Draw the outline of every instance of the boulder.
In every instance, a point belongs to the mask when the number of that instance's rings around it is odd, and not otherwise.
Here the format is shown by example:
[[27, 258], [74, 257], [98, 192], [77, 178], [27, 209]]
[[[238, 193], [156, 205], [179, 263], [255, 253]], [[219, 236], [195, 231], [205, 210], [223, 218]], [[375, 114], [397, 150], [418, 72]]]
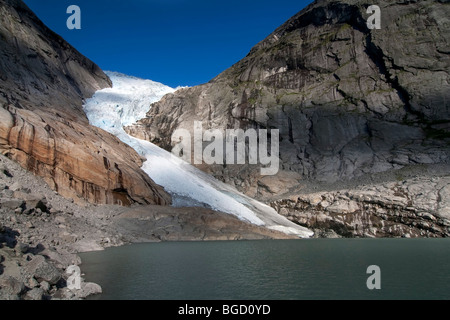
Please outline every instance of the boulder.
[[0, 199], [0, 205], [2, 208], [6, 208], [12, 210], [14, 210], [18, 208], [22, 208], [23, 207], [25, 203], [23, 200], [19, 199]]
[[83, 282], [81, 286], [81, 290], [75, 294], [81, 298], [85, 298], [92, 295], [100, 294], [102, 293], [102, 289], [101, 286], [95, 283], [89, 282], [85, 283]]
[[46, 281], [51, 284], [56, 284], [61, 278], [61, 272], [54, 266], [46, 260], [44, 256], [40, 255], [36, 255], [33, 259], [26, 264], [25, 267], [28, 273], [32, 276], [39, 281]]
[[81, 259], [78, 255], [61, 250], [57, 251], [48, 248], [41, 252], [41, 254], [47, 257], [58, 265], [58, 268], [65, 269], [69, 266], [72, 265], [77, 265], [81, 264]]
[[45, 293], [43, 289], [41, 288], [37, 288], [37, 287], [32, 289], [25, 294], [24, 300], [43, 300], [44, 295]]
[[16, 251], [17, 249], [20, 253], [25, 254], [29, 251], [30, 248], [28, 244], [20, 242], [19, 241], [16, 245]]
[[48, 292], [49, 291], [51, 287], [49, 283], [47, 281], [43, 281], [40, 283], [40, 287], [43, 291], [44, 289], [44, 292]]
[[4, 278], [0, 278], [0, 286], [2, 293], [9, 295], [17, 296], [21, 294], [25, 289], [25, 287], [24, 283], [11, 276], [8, 276]]

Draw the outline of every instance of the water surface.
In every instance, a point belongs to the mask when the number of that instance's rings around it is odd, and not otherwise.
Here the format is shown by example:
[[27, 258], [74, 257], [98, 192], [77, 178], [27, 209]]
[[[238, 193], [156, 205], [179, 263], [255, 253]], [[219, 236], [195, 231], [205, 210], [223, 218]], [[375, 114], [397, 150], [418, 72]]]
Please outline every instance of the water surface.
[[[309, 239], [303, 240], [230, 241], [218, 242], [173, 242], [138, 244], [108, 249], [101, 252], [86, 253], [81, 255], [83, 263], [81, 267], [87, 281], [95, 282], [101, 285], [104, 293], [92, 299], [206, 300], [211, 299], [255, 300], [324, 299], [450, 299], [450, 239]], [[366, 272], [369, 265], [378, 265], [381, 270], [381, 290], [368, 290], [366, 283], [369, 276]]]

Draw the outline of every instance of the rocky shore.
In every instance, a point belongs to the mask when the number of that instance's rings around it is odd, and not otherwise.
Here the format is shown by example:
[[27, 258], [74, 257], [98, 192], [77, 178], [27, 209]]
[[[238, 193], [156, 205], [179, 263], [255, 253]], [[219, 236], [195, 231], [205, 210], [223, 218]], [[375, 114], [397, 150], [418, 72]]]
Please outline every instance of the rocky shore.
[[67, 280], [70, 275], [65, 272], [69, 265], [81, 265], [81, 259], [76, 253], [85, 251], [98, 250], [114, 245], [119, 245], [123, 243], [115, 237], [111, 230], [104, 229], [101, 223], [102, 217], [92, 215], [94, 206], [79, 206], [59, 195], [50, 189], [44, 181], [21, 168], [18, 164], [1, 155], [0, 160], [0, 300], [14, 300], [19, 299], [32, 300], [65, 299], [81, 299], [93, 294], [102, 292], [100, 286], [82, 281], [80, 290], [68, 290], [67, 285]]
[[65, 272], [70, 265], [79, 266], [82, 262], [77, 253], [102, 250], [109, 247], [140, 242], [214, 240], [286, 239], [294, 238], [283, 233], [246, 223], [230, 215], [203, 208], [175, 208], [167, 206], [147, 206], [139, 205], [128, 207], [110, 205], [78, 204], [63, 197], [51, 189], [42, 179], [21, 168], [19, 164], [5, 157], [0, 155], [0, 300], [21, 299], [39, 300], [46, 299], [83, 299], [90, 295], [100, 293], [100, 286], [82, 281], [80, 290], [71, 290], [66, 287], [69, 274]]

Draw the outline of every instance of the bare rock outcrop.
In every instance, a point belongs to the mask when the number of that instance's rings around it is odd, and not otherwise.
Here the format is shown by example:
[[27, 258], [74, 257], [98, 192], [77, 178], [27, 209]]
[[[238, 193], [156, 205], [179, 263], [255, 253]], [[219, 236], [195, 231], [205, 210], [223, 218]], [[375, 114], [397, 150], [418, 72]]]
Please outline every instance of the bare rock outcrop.
[[44, 179], [51, 187], [62, 195], [74, 199], [78, 202], [88, 201], [92, 203], [128, 205], [134, 203], [166, 205], [171, 202], [170, 196], [141, 170], [142, 160], [134, 150], [121, 142], [114, 136], [90, 125], [82, 108], [83, 101], [99, 89], [111, 86], [111, 82], [100, 68], [77, 51], [59, 36], [47, 28], [21, 0], [0, 0], [0, 45], [2, 52], [0, 59], [0, 152], [19, 163], [25, 168]]
[[301, 225], [317, 230], [316, 236], [323, 236], [330, 232], [345, 237], [450, 237], [450, 178], [447, 174], [440, 177], [418, 177], [392, 182], [387, 182], [353, 188], [330, 191], [324, 191], [292, 195], [288, 198], [273, 201], [271, 205], [281, 214]]
[[[315, 2], [294, 16], [251, 50], [245, 58], [206, 84], [191, 88], [186, 88], [165, 96], [160, 102], [153, 104], [145, 119], [126, 130], [131, 134], [147, 139], [169, 150], [173, 147], [170, 140], [173, 131], [180, 128], [193, 132], [193, 121], [202, 121], [204, 129], [266, 128], [280, 130], [280, 154], [282, 171], [297, 172], [303, 179], [332, 182], [419, 164], [449, 163], [450, 83], [450, 31], [449, 27], [450, 5], [447, 1], [426, 0], [422, 1], [376, 1], [381, 10], [381, 30], [370, 30], [367, 26], [367, 4], [354, 0], [337, 1], [324, 0]], [[269, 188], [252, 166], [212, 166], [202, 165], [202, 169], [234, 185], [241, 191], [261, 199]]]

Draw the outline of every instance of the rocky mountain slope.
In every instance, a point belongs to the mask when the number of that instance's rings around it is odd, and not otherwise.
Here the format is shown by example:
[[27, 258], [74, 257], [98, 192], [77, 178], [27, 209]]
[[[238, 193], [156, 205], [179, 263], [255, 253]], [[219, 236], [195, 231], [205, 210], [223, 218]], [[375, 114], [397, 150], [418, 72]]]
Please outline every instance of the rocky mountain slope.
[[[124, 129], [130, 134], [153, 142], [168, 150], [172, 149], [171, 135], [177, 129], [187, 129], [193, 137], [194, 121], [202, 121], [204, 129], [280, 129], [280, 172], [275, 176], [261, 176], [257, 165], [197, 165], [203, 170], [236, 187], [250, 196], [270, 203], [282, 214], [306, 227], [332, 230], [343, 236], [448, 236], [448, 178], [431, 183], [433, 176], [449, 176], [450, 133], [450, 2], [440, 0], [408, 1], [376, 1], [381, 10], [381, 29], [369, 29], [366, 22], [371, 14], [367, 13], [368, 3], [354, 0], [318, 0], [294, 16], [253, 48], [246, 57], [204, 85], [179, 90], [151, 106], [146, 118]], [[414, 186], [424, 184], [426, 196]], [[428, 214], [434, 218], [429, 221], [422, 220]], [[361, 198], [355, 195], [362, 189]]]
[[19, 163], [28, 170], [44, 178], [47, 183], [60, 194], [81, 203], [87, 201], [93, 203], [129, 205], [136, 202], [146, 204], [169, 204], [172, 200], [167, 193], [139, 169], [143, 161], [134, 150], [121, 142], [114, 136], [90, 125], [82, 109], [83, 100], [90, 97], [99, 89], [111, 86], [109, 78], [92, 62], [82, 55], [59, 36], [47, 28], [21, 0], [0, 0], [0, 45], [1, 49], [0, 64], [0, 152]]
[[312, 191], [290, 195], [282, 199], [272, 201], [271, 204], [279, 213], [300, 224], [315, 230], [317, 237], [333, 237], [337, 236], [346, 237], [450, 237], [450, 179], [448, 166], [435, 166], [419, 167], [412, 170], [397, 172], [396, 178], [382, 182], [375, 182], [365, 185], [352, 186], [331, 191]]
[[76, 253], [99, 250], [109, 247], [139, 242], [210, 240], [267, 239], [282, 239], [297, 238], [276, 231], [246, 223], [231, 215], [203, 208], [173, 208], [169, 206], [146, 205], [125, 206], [88, 204], [81, 206], [55, 192], [39, 177], [35, 176], [10, 159], [0, 155], [0, 300], [21, 299], [37, 300], [46, 299], [82, 299], [89, 295], [101, 292], [101, 288], [97, 285], [83, 281], [79, 290], [67, 288], [67, 268], [71, 265], [79, 265], [82, 261]]
[[[278, 181], [290, 187], [296, 186], [299, 179], [330, 182], [396, 169], [412, 164], [448, 163], [449, 150], [450, 90], [450, 4], [446, 1], [378, 1], [381, 11], [381, 30], [369, 30], [365, 22], [369, 16], [366, 3], [352, 0], [340, 1], [327, 0], [315, 2], [293, 17], [252, 49], [246, 57], [208, 83], [197, 87], [179, 90], [154, 104], [144, 120], [126, 129], [130, 134], [152, 141], [167, 149], [171, 149], [171, 135], [178, 127], [193, 131], [193, 121], [202, 121], [204, 128], [224, 129], [231, 128], [275, 128], [280, 130], [280, 153], [282, 170], [297, 174], [280, 173]], [[276, 185], [276, 178], [260, 178], [258, 170], [249, 166], [204, 166], [205, 170], [230, 183], [252, 196], [263, 197], [270, 192], [270, 185]]]

